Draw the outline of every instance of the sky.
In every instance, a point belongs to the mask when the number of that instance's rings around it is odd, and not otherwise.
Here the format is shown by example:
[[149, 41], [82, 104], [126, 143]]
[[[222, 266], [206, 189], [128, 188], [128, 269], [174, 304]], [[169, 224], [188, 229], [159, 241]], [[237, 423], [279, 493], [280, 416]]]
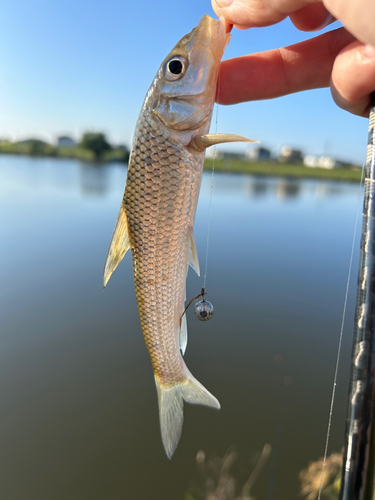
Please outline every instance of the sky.
[[[59, 135], [70, 135], [78, 140], [84, 131], [104, 131], [112, 143], [123, 143], [130, 146], [137, 117], [145, 95], [161, 62], [178, 40], [196, 26], [204, 13], [215, 17], [209, 0], [143, 0], [136, 2], [113, 0], [33, 0], [16, 0], [3, 3], [0, 24], [0, 138], [19, 140], [32, 137], [54, 142]], [[329, 89], [320, 89], [292, 95], [277, 99], [245, 103], [232, 106], [219, 106], [217, 131], [238, 134], [259, 140], [264, 147], [269, 147], [276, 155], [283, 144], [302, 149], [305, 154], [329, 154], [339, 159], [362, 164], [365, 158], [367, 135], [367, 120], [350, 114], [338, 108], [332, 100]], [[223, 59], [234, 57], [293, 44], [317, 35], [298, 31], [288, 19], [272, 27], [232, 31], [232, 38]], [[222, 145], [220, 149], [244, 151], [247, 145]], [[339, 27], [337, 22], [325, 30]]]

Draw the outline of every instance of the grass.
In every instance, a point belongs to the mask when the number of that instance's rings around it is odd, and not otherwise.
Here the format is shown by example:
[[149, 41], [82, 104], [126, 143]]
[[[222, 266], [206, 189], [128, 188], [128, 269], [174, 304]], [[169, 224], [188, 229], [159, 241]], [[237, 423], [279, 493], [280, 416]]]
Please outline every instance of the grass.
[[[56, 147], [45, 144], [23, 144], [11, 143], [9, 144], [4, 144], [0, 145], [0, 154], [9, 154], [24, 155], [44, 157], [54, 157], [78, 159], [87, 161], [91, 161], [95, 160], [94, 153], [91, 151], [78, 146], [73, 148]], [[127, 155], [121, 150], [111, 149], [113, 150], [107, 151], [103, 154], [102, 161], [114, 161], [127, 162]]]
[[[215, 171], [229, 173], [244, 173], [256, 175], [289, 177], [300, 178], [306, 178], [325, 179], [356, 182], [359, 182], [361, 177], [361, 170], [348, 168], [327, 169], [321, 168], [310, 168], [300, 164], [291, 164], [264, 162], [252, 162], [237, 160], [217, 160], [215, 162]], [[212, 170], [212, 159], [205, 160], [204, 168], [207, 170]]]

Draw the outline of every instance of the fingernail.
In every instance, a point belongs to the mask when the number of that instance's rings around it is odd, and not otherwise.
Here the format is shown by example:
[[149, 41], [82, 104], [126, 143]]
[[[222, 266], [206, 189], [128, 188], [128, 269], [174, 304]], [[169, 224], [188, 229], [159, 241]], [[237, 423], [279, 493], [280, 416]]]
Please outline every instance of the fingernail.
[[217, 4], [221, 7], [228, 7], [232, 4], [234, 0], [215, 0]]
[[370, 59], [375, 59], [375, 46], [369, 44], [365, 44], [364, 47], [363, 52], [364, 56]]

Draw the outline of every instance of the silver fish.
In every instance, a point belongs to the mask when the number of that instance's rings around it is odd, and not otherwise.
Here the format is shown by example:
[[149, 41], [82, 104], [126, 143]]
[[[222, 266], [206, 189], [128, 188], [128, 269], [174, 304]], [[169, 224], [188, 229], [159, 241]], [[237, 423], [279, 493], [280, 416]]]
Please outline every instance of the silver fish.
[[230, 37], [225, 31], [224, 19], [214, 20], [205, 14], [196, 28], [182, 38], [163, 61], [148, 91], [137, 122], [128, 169], [125, 191], [104, 269], [104, 287], [129, 248], [132, 252], [134, 282], [139, 313], [145, 341], [153, 366], [158, 397], [161, 434], [167, 456], [171, 459], [180, 438], [183, 420], [183, 401], [220, 409], [220, 403], [191, 374], [183, 360], [187, 342], [186, 315], [181, 320], [186, 296], [186, 280], [189, 263], [199, 273], [199, 263], [193, 232], [193, 227], [201, 182], [205, 149], [214, 144], [237, 141], [256, 142], [230, 134], [208, 134], [214, 102], [220, 61]]

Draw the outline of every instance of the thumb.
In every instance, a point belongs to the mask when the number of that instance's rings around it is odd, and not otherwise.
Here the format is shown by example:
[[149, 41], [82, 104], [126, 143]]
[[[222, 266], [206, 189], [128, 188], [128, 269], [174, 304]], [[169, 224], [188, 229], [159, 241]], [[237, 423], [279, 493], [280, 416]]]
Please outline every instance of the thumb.
[[360, 42], [356, 41], [345, 47], [338, 55], [335, 60], [332, 71], [330, 85], [333, 98], [337, 105], [346, 110], [354, 114], [368, 117], [370, 106], [371, 94], [375, 89], [375, 47], [370, 45], [365, 45]]

